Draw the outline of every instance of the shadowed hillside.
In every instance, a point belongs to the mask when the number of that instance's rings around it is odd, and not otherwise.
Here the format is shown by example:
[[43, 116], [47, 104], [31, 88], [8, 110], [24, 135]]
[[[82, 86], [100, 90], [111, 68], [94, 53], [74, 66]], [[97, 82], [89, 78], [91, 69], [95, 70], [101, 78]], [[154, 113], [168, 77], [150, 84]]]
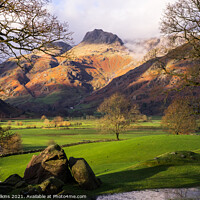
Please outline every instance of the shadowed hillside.
[[12, 106], [8, 104], [1, 100], [0, 101], [0, 118], [11, 117], [16, 117], [20, 115], [21, 113], [22, 115], [22, 111], [18, 110], [20, 109], [15, 108]]
[[[125, 74], [114, 79], [105, 87], [97, 91], [93, 92], [90, 96], [86, 98], [82, 105], [89, 104], [93, 103], [93, 109], [97, 106], [102, 102], [104, 98], [108, 97], [116, 92], [120, 92], [124, 94], [134, 103], [139, 104], [142, 112], [149, 115], [159, 115], [163, 114], [164, 109], [168, 106], [172, 99], [177, 95], [187, 95], [187, 94], [196, 96], [199, 92], [198, 87], [187, 87], [188, 83], [189, 82], [185, 82], [185, 74], [190, 73], [191, 67], [196, 65], [200, 62], [197, 60], [193, 61], [189, 58], [190, 56], [190, 49], [191, 49], [189, 45], [183, 45], [173, 50], [166, 55], [157, 59], [153, 59], [148, 61], [142, 65], [135, 68], [131, 70]], [[176, 74], [176, 73], [182, 76], [173, 76], [170, 74]], [[167, 73], [162, 70], [161, 66], [167, 70]], [[186, 59], [181, 59], [180, 55], [186, 57]], [[178, 92], [179, 88], [182, 91]]]

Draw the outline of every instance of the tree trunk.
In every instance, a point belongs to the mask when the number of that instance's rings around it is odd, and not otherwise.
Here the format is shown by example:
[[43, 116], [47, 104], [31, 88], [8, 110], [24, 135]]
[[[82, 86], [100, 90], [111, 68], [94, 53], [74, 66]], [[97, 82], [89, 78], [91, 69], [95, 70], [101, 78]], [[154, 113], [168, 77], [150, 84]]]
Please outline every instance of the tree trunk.
[[117, 140], [119, 140], [119, 133], [116, 133]]

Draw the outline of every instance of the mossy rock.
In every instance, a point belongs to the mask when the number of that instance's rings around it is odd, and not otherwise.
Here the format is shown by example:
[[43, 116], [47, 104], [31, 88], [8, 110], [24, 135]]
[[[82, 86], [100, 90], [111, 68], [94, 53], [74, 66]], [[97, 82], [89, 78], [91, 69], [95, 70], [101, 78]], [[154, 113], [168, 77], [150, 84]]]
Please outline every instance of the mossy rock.
[[15, 186], [15, 188], [24, 188], [28, 186], [28, 185], [25, 181], [22, 181], [18, 182]]
[[10, 176], [2, 183], [6, 185], [14, 186], [18, 183], [24, 180], [22, 179], [24, 178], [20, 177], [18, 174], [14, 174]]
[[56, 144], [57, 145], [52, 145], [48, 147], [42, 152], [37, 156], [34, 155], [28, 165], [25, 171], [24, 176], [25, 181], [30, 184], [39, 184], [41, 183], [47, 179], [53, 176], [61, 180], [66, 183], [70, 183], [73, 179], [71, 173], [69, 169], [69, 163], [66, 155], [64, 151], [60, 146]]
[[25, 196], [28, 195], [37, 195], [42, 194], [42, 190], [40, 186], [36, 185], [37, 186], [28, 185], [27, 187], [21, 190], [20, 194]]
[[63, 181], [61, 181], [61, 180], [54, 177], [50, 177], [39, 185], [42, 190], [42, 193], [47, 194], [58, 194], [61, 190], [62, 192], [62, 188], [64, 185]]
[[97, 189], [101, 184], [101, 183], [100, 179], [97, 178], [89, 165], [85, 160], [86, 159], [80, 158], [76, 158], [70, 157], [69, 162], [72, 174], [75, 180], [79, 185], [80, 187], [84, 189], [89, 190]]
[[188, 151], [174, 151], [176, 152], [166, 153], [164, 154], [154, 158], [153, 160], [149, 160], [138, 165], [142, 166], [142, 165], [146, 166], [151, 167], [159, 165], [180, 165], [190, 163], [200, 163], [200, 154], [194, 153], [196, 152]]

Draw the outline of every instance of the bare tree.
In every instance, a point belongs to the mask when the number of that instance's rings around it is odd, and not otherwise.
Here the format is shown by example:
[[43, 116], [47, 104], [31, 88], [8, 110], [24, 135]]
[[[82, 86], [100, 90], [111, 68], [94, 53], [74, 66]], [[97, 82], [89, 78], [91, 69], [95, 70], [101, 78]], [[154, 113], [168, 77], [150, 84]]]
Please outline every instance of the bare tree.
[[160, 65], [165, 71], [167, 73], [171, 75], [179, 77], [185, 81], [186, 85], [193, 86], [199, 86], [200, 84], [199, 78], [200, 74], [199, 60], [200, 56], [200, 0], [178, 0], [174, 3], [169, 3], [166, 8], [162, 18], [160, 28], [162, 33], [169, 38], [171, 38], [172, 42], [179, 40], [185, 41], [185, 45], [184, 45], [178, 49], [172, 50], [167, 57], [172, 58], [177, 60], [186, 59], [193, 64], [188, 69], [187, 73], [178, 73], [170, 71], [166, 69], [166, 63], [160, 63]]
[[23, 56], [24, 52], [30, 53], [34, 50], [39, 50], [47, 53], [51, 53], [48, 50], [49, 45], [53, 45], [53, 41], [54, 42], [62, 40], [62, 41], [67, 42], [71, 41], [71, 33], [68, 29], [68, 25], [66, 22], [60, 23], [57, 17], [49, 13], [47, 6], [50, 0], [0, 0], [0, 47], [1, 57], [4, 58], [14, 56], [19, 59], [19, 56]]
[[175, 100], [174, 100], [165, 111], [165, 114], [162, 119], [162, 125], [166, 128], [173, 134], [179, 135], [180, 134], [188, 134], [195, 131], [197, 127], [195, 114], [193, 108], [187, 98], [179, 98]]
[[104, 100], [104, 101], [100, 106], [99, 105], [98, 112], [100, 112], [105, 115], [104, 116], [101, 120], [100, 118], [100, 123], [101, 129], [112, 132], [117, 135], [116, 136], [117, 140], [119, 140], [119, 134], [126, 130], [127, 128], [130, 124], [130, 122], [135, 120], [135, 116], [140, 114], [140, 113], [137, 106], [132, 106], [129, 100], [123, 95], [119, 93], [115, 93], [110, 97]]
[[167, 6], [161, 22], [161, 32], [169, 36], [174, 40], [178, 38], [184, 39], [186, 41], [192, 46], [194, 52], [193, 56], [200, 57], [200, 39], [199, 35], [200, 31], [200, 1], [198, 0], [178, 0], [177, 2], [169, 4]]

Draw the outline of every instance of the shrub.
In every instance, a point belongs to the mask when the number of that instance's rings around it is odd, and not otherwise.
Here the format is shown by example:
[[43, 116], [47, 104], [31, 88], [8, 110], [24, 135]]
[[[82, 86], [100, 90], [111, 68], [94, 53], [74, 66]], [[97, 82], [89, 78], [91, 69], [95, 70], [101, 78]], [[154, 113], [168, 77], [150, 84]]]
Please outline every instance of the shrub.
[[49, 127], [50, 125], [50, 121], [47, 119], [44, 120], [45, 127]]
[[10, 132], [10, 129], [8, 128], [1, 128], [0, 126], [0, 148], [2, 153], [4, 154], [8, 153], [12, 153], [19, 152], [21, 149], [22, 151], [22, 143], [21, 136], [19, 134]]
[[22, 126], [23, 124], [23, 122], [21, 121], [17, 121], [14, 123], [18, 126]]
[[81, 126], [83, 124], [80, 122], [81, 123], [77, 122], [72, 125], [77, 126]]
[[63, 123], [62, 122], [57, 124], [56, 123], [56, 127], [63, 127]]
[[9, 120], [7, 123], [7, 125], [11, 126], [12, 125], [12, 121]]
[[144, 122], [148, 122], [148, 117], [145, 115], [141, 115], [141, 121]]
[[44, 120], [48, 118], [44, 115], [42, 115], [41, 118], [41, 120]]
[[59, 116], [56, 116], [54, 119], [54, 121], [58, 122], [62, 122], [63, 121], [63, 117]]
[[[59, 116], [57, 116], [53, 119], [52, 123], [55, 127], [59, 127], [60, 124], [62, 124], [63, 120], [63, 117]], [[63, 125], [61, 125], [61, 126], [62, 126]]]
[[86, 115], [86, 119], [96, 119], [95, 116], [91, 115]]
[[71, 126], [71, 123], [68, 121], [64, 121], [63, 124], [63, 126], [67, 127]]

